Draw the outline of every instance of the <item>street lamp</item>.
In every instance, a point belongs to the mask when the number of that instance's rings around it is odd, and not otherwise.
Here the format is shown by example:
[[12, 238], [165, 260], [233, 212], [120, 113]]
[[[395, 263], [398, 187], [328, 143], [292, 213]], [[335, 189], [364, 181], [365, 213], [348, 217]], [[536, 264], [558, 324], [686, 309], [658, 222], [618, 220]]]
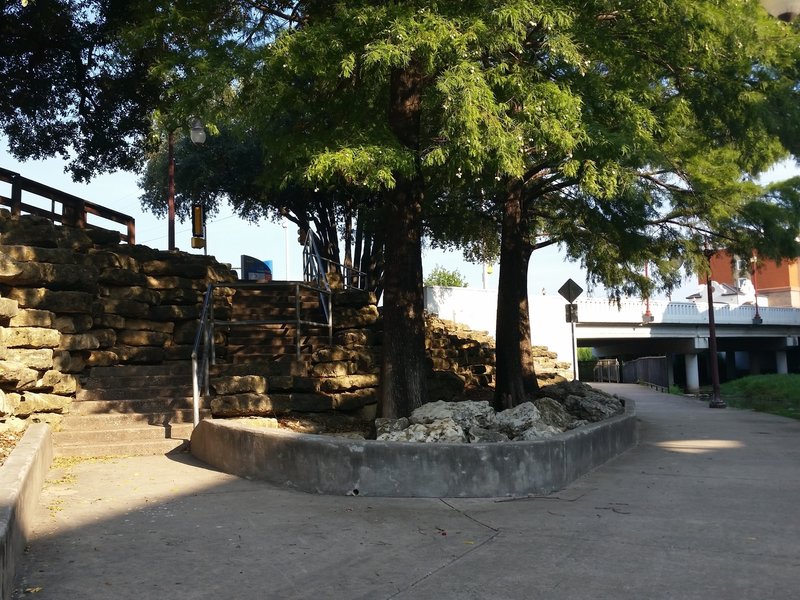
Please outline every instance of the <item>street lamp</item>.
[[757, 270], [758, 257], [754, 249], [750, 260], [752, 268], [751, 276], [754, 292], [755, 315], [752, 320], [754, 325], [760, 325], [764, 322], [759, 313], [758, 297]]
[[792, 22], [800, 13], [800, 0], [760, 0], [761, 5], [773, 16], [785, 22]]
[[717, 342], [714, 310], [713, 301], [713, 288], [711, 282], [711, 258], [717, 253], [710, 246], [707, 240], [703, 251], [708, 263], [708, 272], [706, 280], [708, 305], [709, 339], [710, 366], [712, 385], [712, 396], [708, 406], [711, 408], [726, 408], [726, 403], [721, 399], [720, 390], [719, 368], [717, 358]]
[[[168, 135], [168, 188], [167, 193], [168, 215], [168, 251], [175, 251], [175, 172], [174, 149], [174, 131], [170, 131]], [[189, 120], [190, 132], [190, 137], [193, 143], [198, 144], [203, 144], [206, 139], [206, 134], [201, 120], [197, 118], [193, 118]]]

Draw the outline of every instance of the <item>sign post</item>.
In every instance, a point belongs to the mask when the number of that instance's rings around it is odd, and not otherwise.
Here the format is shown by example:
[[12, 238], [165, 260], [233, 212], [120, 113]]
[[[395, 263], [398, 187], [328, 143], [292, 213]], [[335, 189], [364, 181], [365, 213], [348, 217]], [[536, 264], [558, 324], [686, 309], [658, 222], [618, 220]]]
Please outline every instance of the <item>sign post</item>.
[[568, 303], [565, 306], [565, 311], [566, 321], [570, 323], [571, 329], [572, 351], [573, 375], [573, 380], [578, 380], [578, 372], [577, 355], [575, 333], [575, 325], [578, 321], [578, 308], [574, 301], [582, 294], [583, 290], [579, 285], [570, 278], [562, 286], [558, 291], [560, 295], [566, 299]]

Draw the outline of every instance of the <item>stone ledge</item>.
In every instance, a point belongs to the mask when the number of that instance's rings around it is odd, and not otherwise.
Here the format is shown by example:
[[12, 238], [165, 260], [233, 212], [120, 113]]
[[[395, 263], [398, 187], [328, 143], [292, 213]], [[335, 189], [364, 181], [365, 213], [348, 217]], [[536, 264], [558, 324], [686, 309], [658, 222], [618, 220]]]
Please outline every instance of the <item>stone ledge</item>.
[[256, 429], [240, 423], [222, 420], [203, 420], [193, 433], [190, 448], [194, 456], [215, 467], [235, 475], [255, 478], [310, 493], [396, 497], [497, 497], [547, 494], [563, 488], [579, 477], [637, 444], [637, 429], [634, 403], [627, 399], [624, 414], [543, 440], [526, 442], [460, 444], [430, 444], [352, 440], [321, 435], [302, 434], [281, 430]]
[[0, 600], [11, 600], [17, 562], [23, 553], [33, 526], [38, 506], [40, 493], [53, 457], [52, 435], [50, 427], [45, 424], [31, 424], [23, 437], [0, 469]]

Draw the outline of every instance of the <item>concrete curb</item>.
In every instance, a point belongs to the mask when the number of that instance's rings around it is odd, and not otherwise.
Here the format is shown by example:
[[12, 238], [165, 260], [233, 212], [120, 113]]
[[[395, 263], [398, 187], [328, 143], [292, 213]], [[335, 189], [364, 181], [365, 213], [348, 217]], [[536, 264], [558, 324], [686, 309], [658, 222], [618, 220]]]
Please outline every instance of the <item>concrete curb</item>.
[[355, 440], [247, 426], [243, 421], [203, 420], [193, 433], [190, 448], [195, 457], [228, 473], [265, 480], [272, 483], [312, 493], [396, 497], [489, 497], [545, 494], [563, 488], [577, 478], [638, 443], [634, 402], [627, 400], [625, 414], [544, 440], [525, 442], [464, 444], [428, 444]]
[[52, 434], [49, 425], [40, 423], [30, 425], [17, 446], [0, 469], [0, 600], [11, 600], [13, 590], [16, 565], [24, 550], [33, 527], [41, 490], [53, 456]]

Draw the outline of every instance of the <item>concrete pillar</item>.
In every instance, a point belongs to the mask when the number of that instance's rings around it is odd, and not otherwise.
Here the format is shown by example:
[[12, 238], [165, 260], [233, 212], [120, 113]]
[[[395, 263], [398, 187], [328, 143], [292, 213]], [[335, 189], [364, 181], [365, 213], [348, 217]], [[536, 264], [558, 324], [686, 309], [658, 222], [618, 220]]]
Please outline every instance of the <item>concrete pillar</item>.
[[776, 351], [776, 370], [778, 374], [788, 374], [788, 370], [787, 353], [785, 350]]
[[725, 351], [725, 379], [729, 381], [735, 379], [737, 374], [736, 361], [736, 355], [735, 351]]
[[754, 375], [761, 374], [761, 356], [756, 352], [749, 352], [749, 363], [750, 365], [749, 374]]
[[695, 393], [699, 392], [699, 379], [698, 358], [698, 354], [684, 354], [686, 378], [686, 388], [687, 393]]

